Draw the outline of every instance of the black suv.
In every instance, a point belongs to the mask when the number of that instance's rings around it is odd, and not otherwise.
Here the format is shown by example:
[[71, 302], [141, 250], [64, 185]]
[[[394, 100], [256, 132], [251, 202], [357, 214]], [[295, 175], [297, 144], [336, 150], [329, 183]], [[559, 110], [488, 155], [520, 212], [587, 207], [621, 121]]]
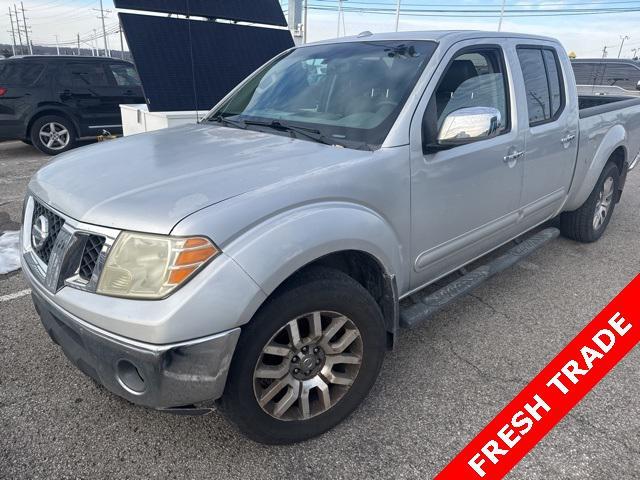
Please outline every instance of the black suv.
[[24, 56], [0, 60], [0, 140], [22, 140], [33, 145], [43, 152], [52, 155], [71, 149], [82, 139], [94, 138], [107, 132], [114, 134], [123, 133], [119, 104], [145, 103], [139, 78], [134, 65], [128, 62], [111, 58], [72, 56]]

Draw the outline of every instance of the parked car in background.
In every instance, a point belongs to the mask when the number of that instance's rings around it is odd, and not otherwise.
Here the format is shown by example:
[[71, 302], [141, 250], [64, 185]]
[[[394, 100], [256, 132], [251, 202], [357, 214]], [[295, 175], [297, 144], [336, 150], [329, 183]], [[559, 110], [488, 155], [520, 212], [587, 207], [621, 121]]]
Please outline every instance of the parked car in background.
[[640, 61], [619, 59], [575, 59], [571, 62], [580, 95], [621, 95], [640, 96]]
[[[440, 306], [459, 295], [465, 284], [487, 277], [494, 267], [460, 274], [460, 282], [444, 283], [445, 277], [560, 214], [561, 233], [579, 242], [594, 242], [602, 236], [623, 193], [627, 172], [640, 161], [640, 98], [578, 96], [569, 59], [558, 41], [538, 36], [483, 32], [444, 31], [367, 34], [306, 45], [283, 52], [235, 88], [199, 124], [132, 136], [70, 152], [42, 168], [31, 180], [24, 205], [21, 264], [45, 329], [78, 368], [113, 392], [135, 403], [181, 413], [203, 413], [217, 399], [226, 415], [253, 439], [271, 444], [305, 440], [336, 425], [358, 406], [374, 383], [387, 348], [393, 347], [400, 326], [411, 327], [428, 318], [428, 304]], [[547, 228], [518, 244], [511, 258], [559, 233]], [[426, 286], [443, 288], [430, 295]]]
[[54, 155], [73, 148], [80, 139], [93, 139], [106, 132], [113, 134], [122, 133], [122, 129], [119, 104], [144, 103], [144, 97], [137, 71], [132, 63], [111, 58], [67, 56], [21, 56], [3, 60], [0, 64], [0, 140], [22, 140], [33, 145], [46, 154]]

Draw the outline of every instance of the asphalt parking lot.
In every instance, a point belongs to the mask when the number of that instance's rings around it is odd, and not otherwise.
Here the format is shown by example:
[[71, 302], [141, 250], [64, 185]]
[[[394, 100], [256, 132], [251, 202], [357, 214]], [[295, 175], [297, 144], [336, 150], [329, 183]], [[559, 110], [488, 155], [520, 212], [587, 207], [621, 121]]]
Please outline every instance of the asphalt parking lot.
[[[362, 406], [348, 420], [322, 437], [294, 446], [270, 447], [249, 442], [217, 413], [202, 417], [173, 416], [129, 404], [99, 387], [72, 366], [40, 325], [29, 295], [13, 297], [27, 288], [19, 272], [0, 276], [0, 478], [194, 478], [257, 479], [286, 478], [329, 479], [377, 478], [431, 478], [536, 375], [640, 270], [640, 172], [631, 172], [622, 202], [617, 208], [607, 234], [597, 244], [583, 245], [560, 238], [446, 309], [419, 329], [402, 332], [397, 349], [387, 355], [379, 380]], [[640, 351], [637, 347], [509, 474], [509, 479], [640, 479]], [[29, 177], [49, 159], [20, 142], [0, 143], [0, 232], [19, 227], [22, 200]]]

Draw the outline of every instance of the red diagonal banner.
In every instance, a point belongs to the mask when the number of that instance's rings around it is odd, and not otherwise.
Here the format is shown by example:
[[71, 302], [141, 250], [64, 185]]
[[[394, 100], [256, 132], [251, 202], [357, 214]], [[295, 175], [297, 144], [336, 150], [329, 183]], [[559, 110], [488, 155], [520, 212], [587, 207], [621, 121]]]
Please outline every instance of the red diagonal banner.
[[468, 444], [436, 478], [436, 480], [486, 480], [501, 479], [576, 405], [640, 340], [640, 274], [552, 360], [479, 435]]

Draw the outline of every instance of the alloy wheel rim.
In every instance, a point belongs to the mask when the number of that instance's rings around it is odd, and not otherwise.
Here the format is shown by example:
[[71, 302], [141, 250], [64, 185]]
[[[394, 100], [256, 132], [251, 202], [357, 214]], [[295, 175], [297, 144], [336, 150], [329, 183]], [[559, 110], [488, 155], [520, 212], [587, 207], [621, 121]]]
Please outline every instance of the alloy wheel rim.
[[339, 313], [330, 311], [315, 311], [291, 320], [276, 332], [263, 348], [260, 356], [255, 366], [253, 376], [255, 397], [262, 410], [274, 418], [285, 421], [306, 420], [327, 411], [339, 402], [349, 390], [358, 375], [362, 363], [363, 347], [361, 333], [351, 319]]
[[613, 202], [614, 188], [614, 182], [613, 177], [608, 177], [605, 181], [599, 195], [594, 214], [593, 221], [593, 226], [594, 230], [598, 230], [603, 226], [605, 222]]
[[49, 122], [41, 127], [39, 134], [40, 139], [43, 145], [52, 150], [62, 150], [69, 144], [70, 136], [68, 129], [63, 125], [56, 122]]

